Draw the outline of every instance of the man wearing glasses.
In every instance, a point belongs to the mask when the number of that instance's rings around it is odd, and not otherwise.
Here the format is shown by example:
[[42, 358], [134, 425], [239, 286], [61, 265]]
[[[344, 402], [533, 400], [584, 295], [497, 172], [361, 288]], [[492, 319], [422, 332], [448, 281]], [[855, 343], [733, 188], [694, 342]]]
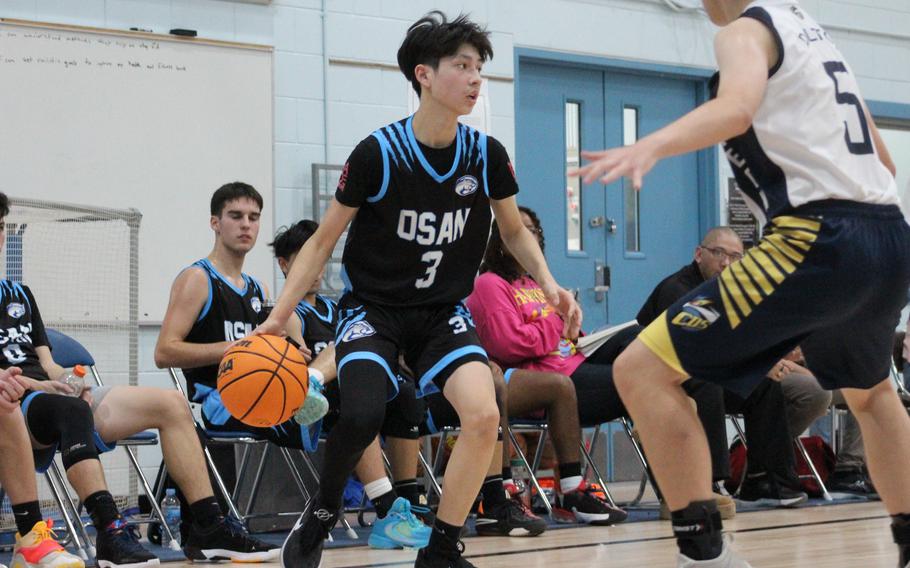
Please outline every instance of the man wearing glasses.
[[[714, 408], [699, 408], [698, 413], [709, 440], [715, 480], [729, 476], [724, 413], [741, 413], [744, 417], [748, 442], [747, 474], [739, 494], [739, 500], [766, 506], [793, 507], [808, 499], [801, 490], [795, 469], [791, 435], [798, 435], [816, 418], [825, 412], [831, 398], [810, 376], [808, 383], [795, 375], [789, 385], [781, 383], [780, 373], [762, 382], [748, 398], [744, 399], [728, 391], [715, 399], [724, 403]], [[731, 264], [743, 258], [744, 248], [741, 239], [730, 227], [720, 226], [710, 230], [696, 248], [693, 261], [659, 283], [648, 298], [635, 319], [643, 326], [647, 326], [677, 300], [702, 283], [715, 277]], [[716, 316], [713, 307], [692, 305], [685, 310], [686, 324], [694, 329], [708, 325]], [[789, 421], [779, 421], [785, 410]]]

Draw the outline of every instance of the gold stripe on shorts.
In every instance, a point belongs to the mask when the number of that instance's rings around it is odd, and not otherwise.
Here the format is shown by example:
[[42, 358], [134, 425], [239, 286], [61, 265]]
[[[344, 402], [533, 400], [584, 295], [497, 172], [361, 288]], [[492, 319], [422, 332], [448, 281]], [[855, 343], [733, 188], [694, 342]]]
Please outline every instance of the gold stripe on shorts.
[[684, 376], [688, 377], [689, 373], [684, 370], [678, 357], [674, 346], [670, 337], [667, 321], [667, 312], [665, 311], [659, 316], [640, 333], [638, 337], [658, 358], [677, 372]]

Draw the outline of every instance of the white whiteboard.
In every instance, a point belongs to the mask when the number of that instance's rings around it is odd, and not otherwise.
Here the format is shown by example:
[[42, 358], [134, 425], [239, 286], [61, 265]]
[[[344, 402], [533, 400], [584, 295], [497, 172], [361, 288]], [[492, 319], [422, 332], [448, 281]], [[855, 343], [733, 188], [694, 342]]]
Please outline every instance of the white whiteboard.
[[102, 30], [0, 21], [0, 190], [10, 195], [124, 209], [136, 208], [143, 214], [139, 240], [139, 321], [161, 321], [166, 308], [170, 285], [180, 269], [210, 252], [214, 238], [209, 225], [209, 201], [214, 190], [227, 181], [245, 181], [258, 189], [265, 200], [259, 242], [247, 259], [245, 270], [275, 289], [273, 265], [267, 244], [273, 233], [273, 146], [272, 49], [199, 42], [145, 34], [113, 33]]

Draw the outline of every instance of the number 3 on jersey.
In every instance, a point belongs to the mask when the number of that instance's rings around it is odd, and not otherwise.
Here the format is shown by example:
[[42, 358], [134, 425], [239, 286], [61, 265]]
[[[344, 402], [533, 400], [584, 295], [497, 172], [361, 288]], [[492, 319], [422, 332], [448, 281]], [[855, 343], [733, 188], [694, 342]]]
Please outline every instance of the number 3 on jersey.
[[423, 277], [416, 280], [415, 285], [416, 288], [421, 289], [430, 287], [433, 283], [435, 279], [437, 269], [443, 257], [443, 253], [440, 251], [431, 251], [421, 255], [421, 261], [429, 264]]
[[842, 61], [826, 61], [824, 65], [825, 70], [834, 83], [837, 103], [853, 106], [856, 111], [861, 129], [862, 141], [854, 142], [851, 136], [847, 120], [844, 120], [845, 130], [845, 142], [850, 153], [858, 155], [870, 154], [874, 152], [873, 145], [871, 141], [869, 129], [864, 110], [859, 98], [852, 92], [841, 90], [836, 74], [849, 72]]

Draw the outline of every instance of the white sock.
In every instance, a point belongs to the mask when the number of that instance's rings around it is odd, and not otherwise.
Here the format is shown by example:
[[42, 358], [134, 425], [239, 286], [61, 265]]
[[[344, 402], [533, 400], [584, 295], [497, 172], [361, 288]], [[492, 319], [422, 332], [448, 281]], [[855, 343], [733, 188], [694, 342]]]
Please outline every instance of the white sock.
[[324, 386], [324, 374], [317, 369], [312, 369], [312, 367], [309, 371], [309, 377], [315, 379], [319, 384]]
[[560, 479], [560, 489], [563, 494], [576, 490], [582, 482], [583, 480], [582, 476], [578, 475]]
[[369, 500], [373, 500], [394, 490], [392, 484], [388, 477], [382, 477], [382, 478], [375, 480], [364, 485], [364, 490]]

